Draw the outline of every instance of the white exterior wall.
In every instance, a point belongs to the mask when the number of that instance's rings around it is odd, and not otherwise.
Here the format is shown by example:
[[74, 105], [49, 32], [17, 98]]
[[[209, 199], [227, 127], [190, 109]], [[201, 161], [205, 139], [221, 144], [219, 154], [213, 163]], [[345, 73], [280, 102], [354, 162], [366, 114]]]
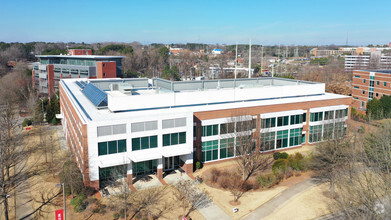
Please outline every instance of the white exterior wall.
[[[142, 117], [132, 118], [120, 120], [93, 122], [88, 123], [88, 148], [90, 177], [91, 181], [99, 180], [99, 168], [102, 168], [127, 164], [128, 166], [128, 174], [132, 174], [132, 162], [138, 162], [156, 159], [161, 159], [164, 157], [180, 156], [183, 161], [187, 163], [192, 163], [193, 159], [193, 112], [186, 111], [181, 113], [158, 115], [149, 115], [147, 114]], [[127, 151], [122, 153], [118, 153], [98, 156], [98, 143], [101, 142], [117, 140], [121, 140], [122, 139], [126, 139]], [[132, 138], [150, 136], [158, 135], [158, 147], [156, 148], [132, 151]], [[117, 125], [115, 124], [126, 124], [126, 133], [124, 134], [110, 135], [97, 137], [97, 126]], [[186, 143], [170, 146], [163, 147], [163, 134], [174, 133], [178, 132], [186, 132]], [[131, 131], [131, 123], [150, 121], [154, 121], [157, 120], [158, 124], [157, 130], [134, 132]], [[162, 129], [162, 119], [186, 118], [186, 126], [166, 129]], [[158, 164], [158, 168], [163, 168], [161, 160]]]

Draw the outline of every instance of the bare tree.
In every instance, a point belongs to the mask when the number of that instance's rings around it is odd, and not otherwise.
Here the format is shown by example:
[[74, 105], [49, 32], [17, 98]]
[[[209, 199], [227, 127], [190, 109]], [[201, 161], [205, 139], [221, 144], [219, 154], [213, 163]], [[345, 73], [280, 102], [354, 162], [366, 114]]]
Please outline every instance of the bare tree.
[[391, 141], [390, 137], [391, 131], [391, 122], [387, 121], [379, 126], [375, 131], [368, 133], [357, 138], [358, 140], [354, 142], [350, 142], [354, 147], [348, 148], [355, 159], [354, 166], [345, 166], [339, 169], [338, 182], [336, 183], [338, 195], [330, 208], [334, 211], [336, 216], [340, 216], [346, 219], [391, 219], [391, 177], [390, 169]]
[[339, 138], [335, 137], [333, 140], [329, 140], [321, 143], [316, 146], [315, 152], [312, 158], [311, 165], [312, 169], [314, 170], [318, 177], [329, 182], [330, 184], [330, 195], [334, 196], [335, 189], [335, 185], [338, 176], [338, 172], [347, 164], [348, 160], [346, 156], [347, 149], [350, 145], [350, 140], [347, 138]]
[[16, 194], [16, 191], [25, 190], [20, 187], [26, 180], [32, 176], [37, 174], [39, 170], [35, 166], [37, 162], [31, 161], [27, 163], [31, 155], [35, 152], [35, 148], [24, 143], [23, 142], [24, 133], [21, 133], [19, 126], [18, 118], [16, 116], [16, 109], [18, 101], [14, 92], [15, 91], [12, 87], [12, 81], [8, 81], [13, 77], [2, 77], [0, 84], [0, 105], [1, 109], [0, 114], [0, 201], [3, 205], [6, 219], [9, 219], [9, 208], [8, 197], [11, 193]]
[[197, 188], [192, 181], [188, 180], [183, 180], [178, 182], [175, 186], [177, 190], [174, 194], [175, 197], [177, 201], [179, 201], [185, 213], [185, 217], [186, 217], [193, 211], [200, 208], [207, 207], [211, 201], [210, 200], [208, 196], [208, 193], [203, 191], [202, 190]]

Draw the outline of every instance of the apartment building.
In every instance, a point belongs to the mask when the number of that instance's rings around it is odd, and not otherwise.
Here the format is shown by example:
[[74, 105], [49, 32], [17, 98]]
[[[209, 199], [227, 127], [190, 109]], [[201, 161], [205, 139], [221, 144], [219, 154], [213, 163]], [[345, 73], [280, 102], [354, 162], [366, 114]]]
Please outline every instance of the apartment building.
[[40, 61], [33, 64], [32, 77], [33, 86], [41, 93], [51, 95], [58, 91], [58, 85], [61, 78], [113, 78], [122, 76], [122, 60], [123, 56], [93, 56], [91, 50], [83, 49], [68, 49], [68, 55], [35, 55]]
[[[108, 179], [120, 177], [127, 178], [132, 186], [133, 179], [141, 175], [154, 174], [162, 181], [164, 173], [179, 167], [191, 176], [196, 160], [208, 164], [235, 158], [238, 139], [245, 136], [255, 135], [254, 150], [269, 152], [294, 148], [331, 138], [335, 135], [342, 136], [346, 134], [346, 121], [349, 117], [349, 109], [352, 101], [351, 97], [325, 92], [325, 84], [287, 79], [265, 78], [183, 81], [176, 82], [159, 79], [61, 79], [59, 86], [62, 123], [66, 139], [82, 173], [85, 185], [97, 188], [101, 188]], [[244, 122], [249, 122], [250, 126], [242, 126]]]
[[377, 53], [373, 53], [366, 55], [346, 55], [345, 58], [345, 70], [352, 71], [350, 70], [361, 69], [391, 69], [391, 56], [385, 55], [379, 52]]
[[374, 98], [380, 99], [384, 95], [391, 95], [391, 70], [354, 70], [353, 73], [352, 87], [353, 104], [352, 106], [357, 109], [364, 113], [366, 112], [366, 106], [368, 101]]

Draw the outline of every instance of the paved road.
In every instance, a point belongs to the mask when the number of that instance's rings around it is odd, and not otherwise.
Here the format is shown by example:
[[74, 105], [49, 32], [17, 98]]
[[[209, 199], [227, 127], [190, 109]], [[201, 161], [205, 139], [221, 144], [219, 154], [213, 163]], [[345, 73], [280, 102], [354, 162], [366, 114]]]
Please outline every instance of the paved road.
[[294, 186], [290, 187], [282, 192], [280, 194], [259, 207], [251, 213], [247, 215], [242, 218], [244, 220], [258, 220], [264, 218], [268, 216], [272, 213], [278, 208], [283, 205], [287, 202], [293, 197], [298, 194], [305, 191], [314, 186], [319, 184], [321, 183], [317, 180], [312, 178], [296, 184]]

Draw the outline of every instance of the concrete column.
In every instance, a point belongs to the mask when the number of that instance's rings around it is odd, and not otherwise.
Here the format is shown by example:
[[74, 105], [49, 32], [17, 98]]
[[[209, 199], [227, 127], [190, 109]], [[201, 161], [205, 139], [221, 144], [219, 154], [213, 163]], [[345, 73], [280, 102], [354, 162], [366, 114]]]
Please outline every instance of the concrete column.
[[160, 159], [158, 159], [157, 169], [157, 173], [156, 175], [159, 180], [162, 180], [163, 178], [163, 161], [161, 157]]
[[133, 182], [132, 167], [132, 162], [131, 162], [127, 164], [127, 181], [130, 188], [134, 187], [133, 186]]
[[182, 168], [186, 173], [187, 174], [191, 177], [192, 177], [193, 171], [193, 153], [186, 155], [182, 155], [181, 158], [185, 163], [182, 167]]

